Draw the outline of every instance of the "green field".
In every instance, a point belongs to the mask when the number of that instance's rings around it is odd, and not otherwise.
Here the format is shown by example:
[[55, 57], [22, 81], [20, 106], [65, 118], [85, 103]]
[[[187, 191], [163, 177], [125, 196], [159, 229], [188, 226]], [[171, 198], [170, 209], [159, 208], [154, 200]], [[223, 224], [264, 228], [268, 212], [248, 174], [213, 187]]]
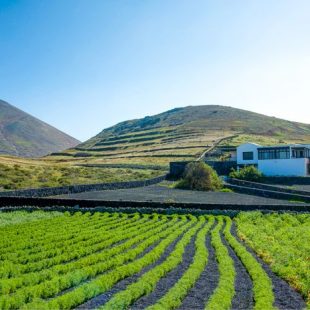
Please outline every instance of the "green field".
[[[0, 239], [0, 309], [71, 309], [99, 297], [95, 308], [106, 309], [135, 309], [141, 298], [151, 296], [153, 291], [158, 290], [157, 284], [169, 277], [180, 266], [187, 255], [192, 255], [190, 263], [175, 275], [160, 297], [148, 299], [148, 309], [174, 309], [180, 307], [193, 289], [199, 295], [201, 290], [196, 285], [211, 258], [211, 245], [214, 252], [214, 261], [217, 265], [218, 280], [216, 286], [209, 295], [204, 296], [202, 306], [206, 309], [231, 309], [237, 295], [236, 278], [239, 270], [228, 251], [233, 251], [241, 261], [251, 278], [252, 286], [251, 291], [254, 309], [273, 309], [277, 292], [273, 288], [271, 280], [260, 264], [230, 230], [234, 221], [230, 217], [205, 215], [198, 216], [188, 215], [177, 215], [106, 213], [69, 213], [15, 212], [13, 213], [0, 213]], [[289, 217], [286, 225], [301, 229], [304, 224], [310, 221], [309, 215]], [[242, 214], [237, 217], [240, 232], [252, 225], [254, 213]], [[309, 281], [309, 259], [305, 266], [292, 265], [292, 275], [303, 276]], [[268, 224], [271, 218], [261, 216], [257, 224], [263, 235], [269, 233]], [[283, 249], [282, 256], [289, 255], [292, 249], [290, 242], [282, 243]], [[307, 255], [305, 247], [297, 249], [301, 255]], [[300, 290], [306, 298], [309, 287], [305, 287]], [[124, 287], [117, 286], [125, 279], [129, 281]], [[281, 222], [285, 219], [275, 214], [273, 218]], [[111, 291], [109, 298], [99, 299]], [[190, 244], [195, 252], [188, 253]], [[206, 238], [210, 238], [210, 246], [207, 245]], [[280, 234], [275, 234], [273, 238], [280, 238]], [[257, 246], [255, 237], [252, 246]], [[279, 260], [279, 266], [284, 262]], [[252, 240], [251, 233], [248, 240]]]
[[310, 216], [305, 214], [301, 215], [280, 214], [263, 215], [260, 213], [243, 213], [237, 217], [237, 221], [239, 236], [249, 244], [263, 260], [270, 264], [274, 272], [286, 280], [297, 290], [302, 293], [304, 297], [310, 301]]

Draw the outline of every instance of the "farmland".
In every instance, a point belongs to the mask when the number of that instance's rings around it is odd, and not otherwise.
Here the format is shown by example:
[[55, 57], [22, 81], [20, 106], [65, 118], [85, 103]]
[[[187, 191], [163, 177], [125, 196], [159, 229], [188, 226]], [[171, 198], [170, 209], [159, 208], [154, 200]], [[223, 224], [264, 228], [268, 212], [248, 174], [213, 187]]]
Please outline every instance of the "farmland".
[[[0, 223], [6, 223], [0, 229], [0, 275], [0, 309], [70, 309], [74, 308], [125, 309], [129, 308], [136, 309], [190, 309], [225, 309], [252, 308], [259, 309], [288, 308], [301, 309], [306, 306], [300, 295], [272, 273], [268, 267], [247, 248], [235, 233], [237, 222], [239, 235], [256, 249], [260, 248], [254, 231], [255, 227], [262, 230], [262, 236], [267, 235], [271, 232], [272, 220], [285, 221], [281, 216], [258, 216], [259, 220], [254, 225], [252, 213], [242, 213], [235, 219], [225, 216], [199, 215], [181, 215], [109, 213], [105, 212], [87, 213], [47, 213], [46, 218], [40, 213], [0, 213]], [[309, 215], [291, 215], [286, 225], [300, 232], [307, 233], [305, 226], [309, 227]], [[290, 264], [293, 276], [305, 277], [309, 283], [309, 267]], [[278, 267], [286, 263], [278, 257], [272, 246], [269, 254], [277, 261]], [[309, 287], [296, 286], [306, 299]], [[284, 256], [286, 248], [291, 251], [292, 244], [288, 240], [282, 244]], [[306, 246], [295, 250], [305, 258], [308, 252]], [[274, 234], [275, 244], [282, 238], [280, 233]], [[249, 231], [248, 235], [243, 233]]]
[[249, 244], [258, 254], [261, 258], [270, 264], [274, 272], [289, 282], [294, 288], [302, 293], [304, 298], [308, 298], [308, 302], [310, 302], [310, 235], [310, 215], [299, 215], [293, 216], [289, 214], [276, 215], [274, 214], [264, 216], [260, 213], [245, 213], [237, 218], [239, 232], [239, 236]]

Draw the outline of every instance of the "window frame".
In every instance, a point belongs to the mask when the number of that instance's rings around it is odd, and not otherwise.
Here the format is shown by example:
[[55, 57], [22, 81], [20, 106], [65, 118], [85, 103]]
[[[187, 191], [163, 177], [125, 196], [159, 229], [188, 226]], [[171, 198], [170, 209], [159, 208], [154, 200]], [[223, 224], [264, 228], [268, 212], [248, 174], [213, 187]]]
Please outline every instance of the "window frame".
[[[253, 161], [254, 159], [254, 152], [252, 151], [245, 151], [247, 152], [242, 152], [242, 157], [243, 161]], [[250, 155], [247, 159], [245, 155]]]

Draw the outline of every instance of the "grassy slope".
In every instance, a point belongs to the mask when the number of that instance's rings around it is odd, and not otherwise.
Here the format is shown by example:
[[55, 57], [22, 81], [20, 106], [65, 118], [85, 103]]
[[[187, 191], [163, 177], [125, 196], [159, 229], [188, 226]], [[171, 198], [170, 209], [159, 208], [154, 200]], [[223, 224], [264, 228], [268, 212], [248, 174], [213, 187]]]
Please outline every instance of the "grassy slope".
[[33, 157], [43, 156], [49, 153], [66, 149], [76, 145], [80, 142], [73, 138], [51, 126], [14, 107], [0, 99], [0, 153], [20, 156]]
[[126, 121], [104, 130], [96, 136], [75, 148], [66, 152], [67, 158], [78, 158], [82, 160], [83, 156], [90, 156], [83, 160], [101, 163], [149, 163], [165, 165], [174, 160], [191, 160], [197, 158], [210, 145], [219, 139], [237, 134], [238, 136], [222, 142], [223, 145], [237, 145], [245, 141], [252, 141], [264, 144], [274, 144], [290, 142], [306, 143], [310, 141], [310, 125], [287, 121], [243, 110], [227, 107], [209, 105], [211, 106], [198, 106], [175, 109], [158, 115], [137, 120]]
[[[66, 184], [106, 182], [147, 178], [163, 173], [162, 171], [155, 171], [148, 168], [144, 171], [132, 169], [127, 165], [159, 165], [168, 168], [169, 161], [193, 160], [199, 157], [206, 149], [210, 145], [222, 137], [227, 137], [238, 134], [235, 138], [229, 138], [220, 144], [227, 145], [235, 145], [247, 141], [257, 142], [263, 144], [275, 144], [287, 142], [310, 142], [310, 125], [290, 122], [250, 112], [232, 108], [219, 106], [198, 106], [172, 110], [158, 115], [138, 120], [127, 121], [104, 130], [96, 136], [75, 148], [36, 160], [11, 157], [0, 157], [0, 162], [9, 168], [0, 167], [0, 187], [4, 187], [9, 189], [27, 187], [54, 186]], [[120, 169], [112, 168], [88, 168], [76, 167], [77, 164], [120, 164]], [[18, 172], [14, 171], [14, 164], [19, 165]]]
[[6, 156], [7, 157], [0, 157], [0, 190], [8, 190], [28, 188], [48, 187], [68, 185], [79, 184], [87, 184], [109, 182], [117, 182], [133, 180], [141, 180], [155, 177], [163, 174], [163, 171], [153, 170], [148, 169], [142, 170], [122, 168], [104, 168], [82, 167], [76, 166], [71, 163], [64, 163], [48, 161], [40, 159], [36, 160], [15, 158]]

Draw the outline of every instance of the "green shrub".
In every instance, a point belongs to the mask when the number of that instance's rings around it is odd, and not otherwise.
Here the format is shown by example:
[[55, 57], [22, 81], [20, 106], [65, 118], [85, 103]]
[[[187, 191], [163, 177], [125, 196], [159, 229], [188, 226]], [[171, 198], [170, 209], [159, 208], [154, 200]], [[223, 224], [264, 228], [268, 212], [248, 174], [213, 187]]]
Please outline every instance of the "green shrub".
[[246, 166], [241, 169], [237, 171], [233, 169], [231, 173], [230, 172], [229, 177], [243, 180], [257, 182], [261, 181], [263, 179], [263, 175], [258, 169], [251, 165], [250, 166]]
[[202, 162], [194, 162], [187, 164], [183, 177], [179, 182], [177, 182], [175, 187], [178, 188], [205, 191], [218, 190], [222, 188], [222, 182], [215, 170], [208, 165]]
[[227, 192], [231, 193], [234, 192], [234, 191], [228, 188], [223, 188], [219, 191], [222, 192]]

